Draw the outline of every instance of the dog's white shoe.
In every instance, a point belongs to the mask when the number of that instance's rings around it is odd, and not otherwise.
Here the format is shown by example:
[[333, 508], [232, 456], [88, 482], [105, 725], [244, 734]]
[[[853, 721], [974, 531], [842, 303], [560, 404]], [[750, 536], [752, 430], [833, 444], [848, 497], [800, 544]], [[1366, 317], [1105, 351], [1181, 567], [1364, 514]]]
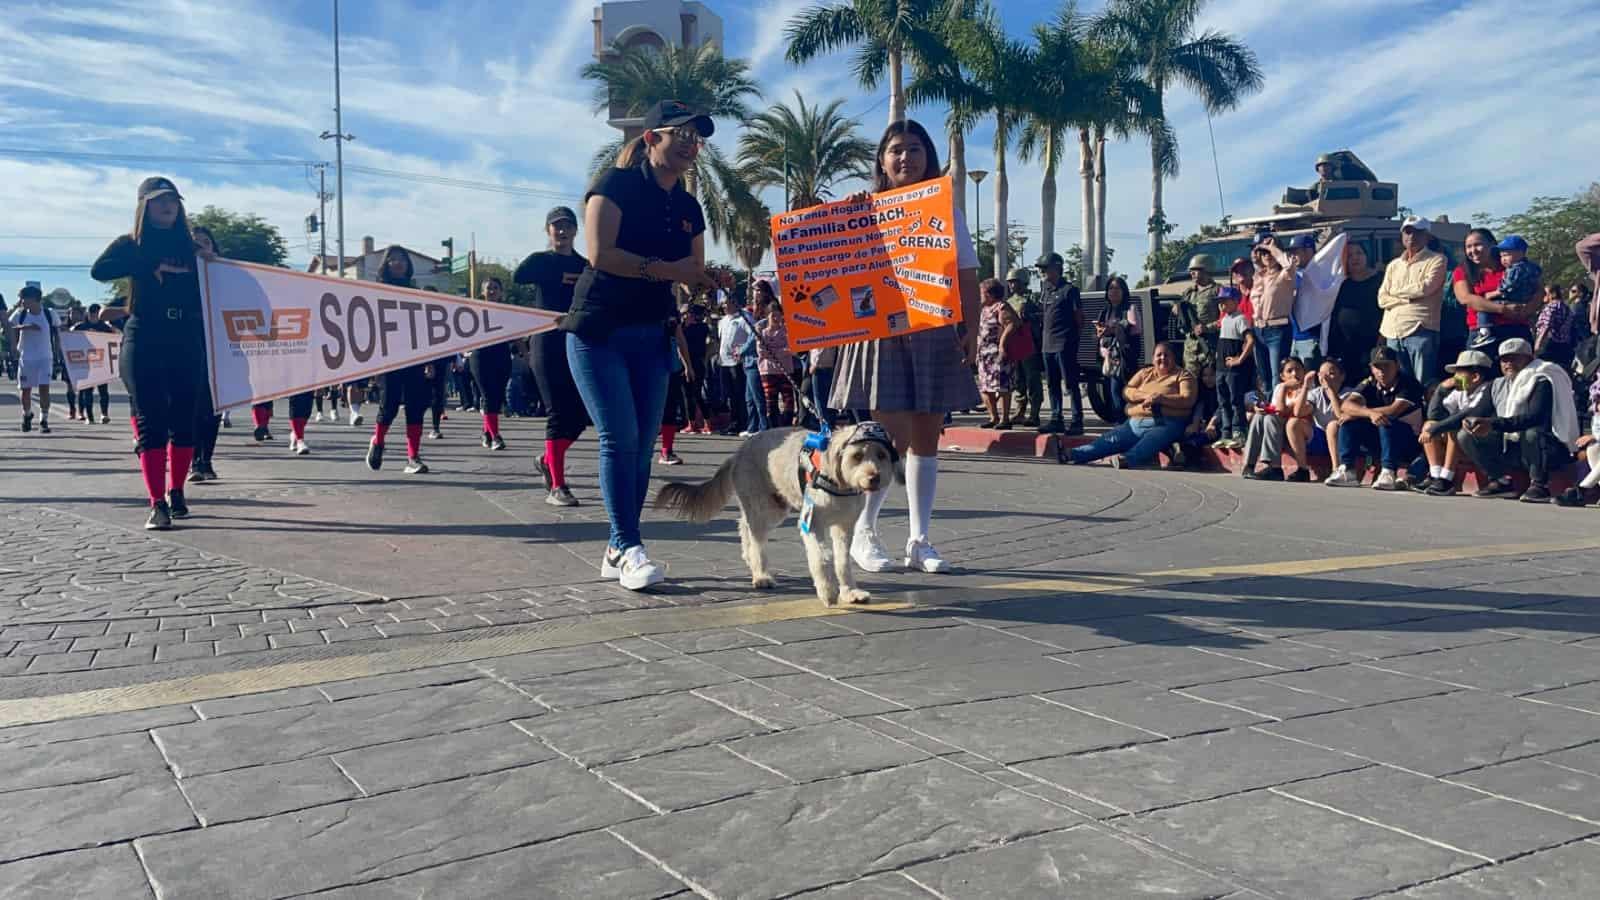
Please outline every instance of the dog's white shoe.
[[852, 559], [858, 567], [864, 571], [878, 573], [889, 571], [893, 567], [893, 563], [876, 531], [858, 529], [854, 533], [850, 552]]
[[949, 568], [949, 564], [943, 559], [935, 548], [927, 540], [913, 540], [908, 542], [906, 550], [905, 566], [910, 569], [932, 574], [946, 572]]

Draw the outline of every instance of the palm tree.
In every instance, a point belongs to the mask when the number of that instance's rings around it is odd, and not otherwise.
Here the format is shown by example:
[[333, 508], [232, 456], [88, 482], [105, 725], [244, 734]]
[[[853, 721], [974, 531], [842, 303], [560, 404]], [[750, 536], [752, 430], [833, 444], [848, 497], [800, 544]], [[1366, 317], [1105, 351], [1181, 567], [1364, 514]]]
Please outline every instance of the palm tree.
[[745, 211], [735, 222], [730, 242], [736, 257], [746, 270], [748, 279], [753, 280], [756, 267], [760, 264], [771, 245], [770, 211], [764, 204], [757, 204], [755, 208]]
[[875, 145], [858, 136], [855, 123], [839, 114], [844, 100], [835, 100], [825, 105], [807, 105], [801, 93], [795, 92], [796, 107], [778, 104], [751, 119], [740, 137], [738, 158], [745, 180], [755, 189], [782, 186], [786, 191], [790, 210], [812, 206], [832, 199], [834, 186], [842, 180], [867, 177], [871, 171]]
[[975, 117], [990, 113], [995, 121], [994, 152], [994, 180], [995, 226], [994, 274], [999, 278], [1007, 270], [1009, 249], [1007, 239], [1009, 186], [1006, 163], [1010, 144], [1028, 113], [1036, 85], [1037, 58], [1032, 49], [1006, 36], [993, 9], [986, 9], [980, 18], [951, 24], [948, 33], [955, 56], [920, 74], [907, 93], [916, 100], [941, 100], [950, 104], [949, 126], [952, 133], [968, 131]]
[[[889, 123], [905, 120], [907, 99], [903, 73], [908, 64], [915, 75], [945, 63], [952, 55], [949, 38], [950, 27], [976, 17], [980, 0], [836, 0], [804, 10], [787, 24], [784, 31], [789, 44], [786, 57], [792, 64], [801, 64], [829, 52], [849, 47], [857, 48], [852, 68], [861, 87], [875, 91], [886, 75], [889, 82]], [[964, 132], [950, 131], [950, 173], [958, 187], [954, 198], [957, 208], [965, 208]]]
[[[1034, 28], [1037, 89], [1021, 127], [1018, 149], [1019, 158], [1024, 161], [1038, 160], [1043, 168], [1041, 188], [1041, 256], [1054, 252], [1058, 168], [1064, 156], [1067, 130], [1085, 117], [1084, 108], [1087, 104], [1079, 78], [1080, 54], [1084, 25], [1073, 4], [1068, 3], [1051, 23], [1038, 25]], [[1090, 195], [1085, 192], [1083, 206], [1084, 251], [1088, 253], [1091, 234]]]
[[[637, 117], [663, 99], [677, 99], [716, 118], [743, 123], [752, 116], [747, 100], [762, 96], [745, 60], [725, 58], [714, 45], [704, 44], [694, 48], [617, 47], [608, 58], [586, 64], [581, 71], [582, 77], [595, 83], [594, 106], [597, 112], [619, 111], [622, 117]], [[685, 178], [685, 186], [699, 198], [711, 236], [718, 241], [731, 232], [741, 212], [759, 206], [753, 191], [737, 169], [714, 145], [705, 144], [693, 170]], [[623, 137], [602, 147], [591, 160], [591, 172], [597, 174], [614, 164], [626, 141], [638, 135], [625, 132]]]
[[[1165, 122], [1163, 102], [1166, 90], [1177, 82], [1186, 85], [1199, 96], [1208, 113], [1215, 114], [1235, 107], [1244, 97], [1260, 89], [1263, 79], [1254, 51], [1228, 34], [1211, 30], [1195, 35], [1195, 23], [1207, 0], [1113, 0], [1094, 26], [1097, 34], [1128, 51], [1137, 62], [1157, 105], [1149, 113]], [[1152, 255], [1160, 250], [1167, 230], [1163, 204], [1163, 179], [1177, 171], [1177, 150], [1171, 129], [1152, 135], [1152, 200], [1149, 224]], [[1171, 140], [1172, 146], [1160, 146]]]

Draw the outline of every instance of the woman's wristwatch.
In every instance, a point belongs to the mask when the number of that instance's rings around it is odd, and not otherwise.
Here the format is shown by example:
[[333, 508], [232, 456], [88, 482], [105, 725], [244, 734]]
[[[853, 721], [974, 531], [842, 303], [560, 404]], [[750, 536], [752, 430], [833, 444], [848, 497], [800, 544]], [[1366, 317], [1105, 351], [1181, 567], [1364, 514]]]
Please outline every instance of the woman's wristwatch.
[[662, 261], [659, 257], [648, 257], [639, 265], [639, 276], [644, 279], [653, 282], [661, 281], [661, 279], [649, 273], [648, 270], [651, 265]]

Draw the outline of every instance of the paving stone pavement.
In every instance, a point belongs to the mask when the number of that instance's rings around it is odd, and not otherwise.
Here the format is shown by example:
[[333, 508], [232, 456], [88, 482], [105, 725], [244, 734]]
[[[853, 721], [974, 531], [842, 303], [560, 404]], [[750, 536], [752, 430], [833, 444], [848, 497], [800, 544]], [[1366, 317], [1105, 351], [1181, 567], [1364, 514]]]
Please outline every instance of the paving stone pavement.
[[[1253, 484], [1218, 476], [1057, 469], [1027, 461], [954, 460], [944, 474], [946, 551], [969, 571], [941, 582], [902, 574], [869, 579], [883, 599], [910, 599], [911, 608], [818, 617], [745, 590], [726, 522], [698, 533], [655, 523], [681, 586], [673, 593], [633, 596], [591, 577], [598, 509], [560, 514], [530, 503], [522, 461], [445, 448], [436, 481], [363, 480], [349, 459], [309, 467], [234, 441], [216, 514], [160, 539], [130, 529], [129, 505], [113, 499], [70, 504], [68, 488], [102, 498], [130, 488], [131, 474], [63, 473], [0, 507], [0, 698], [50, 698], [61, 711], [0, 732], [0, 898], [529, 897], [1119, 898], [1591, 897], [1600, 871], [1600, 559], [1594, 550], [1496, 553], [1498, 543], [1564, 539], [1592, 525], [1594, 513]], [[605, 639], [353, 678], [330, 674], [337, 659], [380, 658], [391, 648], [443, 649], [484, 634], [539, 641], [570, 624], [666, 621], [682, 627], [618, 629]], [[126, 456], [122, 436], [60, 429], [75, 453]], [[0, 478], [11, 488], [33, 443], [0, 437]], [[196, 699], [196, 672], [239, 676], [235, 693]], [[702, 476], [728, 441], [681, 449]], [[108, 693], [120, 711], [84, 715], [83, 690]], [[1387, 564], [1387, 548], [1442, 551], [1428, 561]], [[1417, 510], [1460, 510], [1419, 534]], [[419, 491], [436, 526], [395, 502]], [[319, 448], [353, 444], [359, 436], [312, 431]], [[797, 546], [780, 538], [779, 565], [799, 574]], [[1359, 566], [1328, 572], [1317, 560], [1358, 555]], [[1223, 562], [1255, 568], [1169, 576]], [[513, 443], [533, 445], [528, 423], [511, 423]], [[1284, 497], [1318, 500], [1314, 520]]]

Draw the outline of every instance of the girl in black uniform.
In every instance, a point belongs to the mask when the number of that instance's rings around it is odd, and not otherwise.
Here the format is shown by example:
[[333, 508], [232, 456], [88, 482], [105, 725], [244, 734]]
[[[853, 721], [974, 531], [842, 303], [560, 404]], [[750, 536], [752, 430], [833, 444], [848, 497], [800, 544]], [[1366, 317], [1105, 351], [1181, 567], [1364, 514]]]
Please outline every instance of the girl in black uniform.
[[[382, 466], [385, 437], [403, 405], [405, 415], [405, 430], [408, 461], [404, 470], [406, 474], [425, 474], [430, 470], [419, 458], [424, 416], [432, 398], [427, 372], [433, 368], [433, 363], [415, 365], [383, 374], [379, 378], [382, 402], [375, 429], [366, 457], [368, 468], [377, 472]], [[378, 280], [385, 284], [408, 288], [413, 287], [413, 267], [409, 254], [397, 245], [391, 245], [385, 252]]]
[[[469, 357], [470, 372], [478, 393], [483, 419], [482, 446], [499, 452], [507, 447], [499, 431], [499, 418], [502, 411], [511, 374], [511, 354], [509, 342], [476, 349]], [[484, 300], [497, 303], [505, 303], [503, 282], [492, 276], [484, 284], [482, 292]]]
[[[553, 506], [574, 507], [579, 505], [567, 486], [564, 462], [567, 450], [583, 432], [589, 423], [588, 415], [571, 374], [567, 359], [565, 333], [553, 329], [530, 338], [530, 362], [540, 394], [547, 410], [545, 452], [538, 462], [547, 492], [546, 503]], [[568, 207], [556, 207], [547, 214], [546, 229], [551, 249], [532, 254], [521, 263], [514, 274], [515, 283], [535, 286], [535, 307], [558, 313], [567, 313], [571, 308], [575, 284], [589, 263], [575, 251], [573, 244], [577, 229], [577, 215]]]
[[190, 233], [180, 193], [169, 179], [153, 176], [140, 184], [133, 232], [113, 240], [92, 267], [91, 276], [100, 282], [129, 278], [128, 318], [122, 344], [121, 371], [137, 419], [136, 450], [152, 508], [146, 528], [164, 530], [171, 527], [171, 518], [189, 515], [182, 488], [193, 454], [196, 395], [204, 377], [205, 346], [196, 255], [210, 259], [214, 254], [197, 248]]

